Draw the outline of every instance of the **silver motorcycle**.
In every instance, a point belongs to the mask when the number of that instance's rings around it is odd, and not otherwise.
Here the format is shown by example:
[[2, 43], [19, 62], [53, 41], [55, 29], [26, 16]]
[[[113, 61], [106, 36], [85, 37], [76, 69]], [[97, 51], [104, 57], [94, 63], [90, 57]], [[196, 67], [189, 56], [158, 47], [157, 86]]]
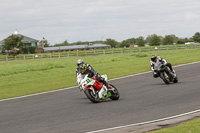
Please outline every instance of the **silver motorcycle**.
[[176, 72], [175, 74], [175, 70], [174, 73], [171, 71], [169, 67], [160, 62], [156, 62], [155, 65], [154, 72], [156, 72], [161, 79], [166, 83], [164, 84], [170, 84], [170, 82], [177, 83], [178, 82], [178, 78]]

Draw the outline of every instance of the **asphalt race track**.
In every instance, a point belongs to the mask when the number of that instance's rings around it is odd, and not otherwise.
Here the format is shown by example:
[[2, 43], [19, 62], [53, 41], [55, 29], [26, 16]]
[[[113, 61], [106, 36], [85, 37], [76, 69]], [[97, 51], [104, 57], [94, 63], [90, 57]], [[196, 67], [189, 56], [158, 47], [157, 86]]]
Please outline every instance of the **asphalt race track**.
[[151, 72], [138, 75], [109, 81], [117, 87], [121, 95], [120, 99], [117, 101], [108, 100], [95, 104], [89, 101], [86, 97], [83, 92], [79, 92], [77, 87], [60, 91], [17, 99], [2, 101], [0, 101], [0, 133], [80, 133], [115, 127], [159, 119], [176, 115], [200, 109], [200, 62], [192, 64], [176, 67], [174, 68], [179, 78], [179, 82], [175, 84], [166, 85], [160, 78], [154, 79]]

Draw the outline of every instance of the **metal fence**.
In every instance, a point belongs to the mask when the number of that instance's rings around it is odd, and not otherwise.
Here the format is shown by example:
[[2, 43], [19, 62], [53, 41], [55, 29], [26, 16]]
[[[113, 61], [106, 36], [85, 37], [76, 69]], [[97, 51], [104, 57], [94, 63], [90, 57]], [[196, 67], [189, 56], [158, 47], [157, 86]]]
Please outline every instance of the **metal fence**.
[[35, 54], [21, 54], [14, 57], [11, 57], [7, 55], [0, 55], [0, 61], [4, 61], [21, 60], [32, 60], [43, 59], [60, 58], [81, 57], [84, 56], [107, 55], [118, 54], [134, 53], [139, 52], [156, 51], [165, 51], [172, 50], [189, 49], [193, 49], [200, 48], [200, 44], [192, 44], [188, 45], [172, 45], [168, 46], [148, 47], [140, 47], [122, 48], [117, 48], [105, 49], [87, 50], [72, 51], [60, 52], [49, 53]]

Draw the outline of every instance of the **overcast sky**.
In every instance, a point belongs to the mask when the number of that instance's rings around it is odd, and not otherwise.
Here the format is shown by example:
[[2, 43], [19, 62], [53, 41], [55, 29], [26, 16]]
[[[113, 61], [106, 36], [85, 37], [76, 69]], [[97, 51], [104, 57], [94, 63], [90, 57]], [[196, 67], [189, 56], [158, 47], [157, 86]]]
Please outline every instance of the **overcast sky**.
[[149, 35], [155, 34], [163, 36], [167, 35], [174, 34], [178, 37], [192, 37], [196, 32], [200, 32], [200, 0], [0, 0], [0, 41], [6, 38], [17, 30], [19, 34], [25, 35], [41, 41], [44, 36], [51, 45], [64, 42], [66, 40], [70, 43], [80, 41], [91, 41], [102, 40], [104, 41], [108, 38], [114, 39], [120, 42], [129, 38], [142, 36], [146, 38]]

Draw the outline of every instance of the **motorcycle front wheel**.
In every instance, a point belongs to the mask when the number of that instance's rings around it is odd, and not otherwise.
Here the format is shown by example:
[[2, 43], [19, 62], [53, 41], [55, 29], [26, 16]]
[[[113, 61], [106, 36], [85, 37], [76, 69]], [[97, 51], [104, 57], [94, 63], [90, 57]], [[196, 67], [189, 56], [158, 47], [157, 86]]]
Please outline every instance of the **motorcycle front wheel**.
[[178, 79], [177, 74], [173, 82], [176, 83], [178, 82]]
[[92, 92], [94, 91], [87, 89], [89, 90], [85, 90], [85, 93], [89, 100], [93, 102], [94, 103], [99, 103], [100, 100], [98, 94], [99, 93], [95, 94]]
[[111, 92], [111, 96], [110, 99], [114, 100], [118, 100], [120, 96], [119, 92], [115, 86], [111, 84], [110, 85], [115, 89], [113, 90], [115, 91]]
[[164, 84], [170, 84], [169, 77], [165, 72], [161, 72], [160, 75], [161, 79], [166, 83]]

